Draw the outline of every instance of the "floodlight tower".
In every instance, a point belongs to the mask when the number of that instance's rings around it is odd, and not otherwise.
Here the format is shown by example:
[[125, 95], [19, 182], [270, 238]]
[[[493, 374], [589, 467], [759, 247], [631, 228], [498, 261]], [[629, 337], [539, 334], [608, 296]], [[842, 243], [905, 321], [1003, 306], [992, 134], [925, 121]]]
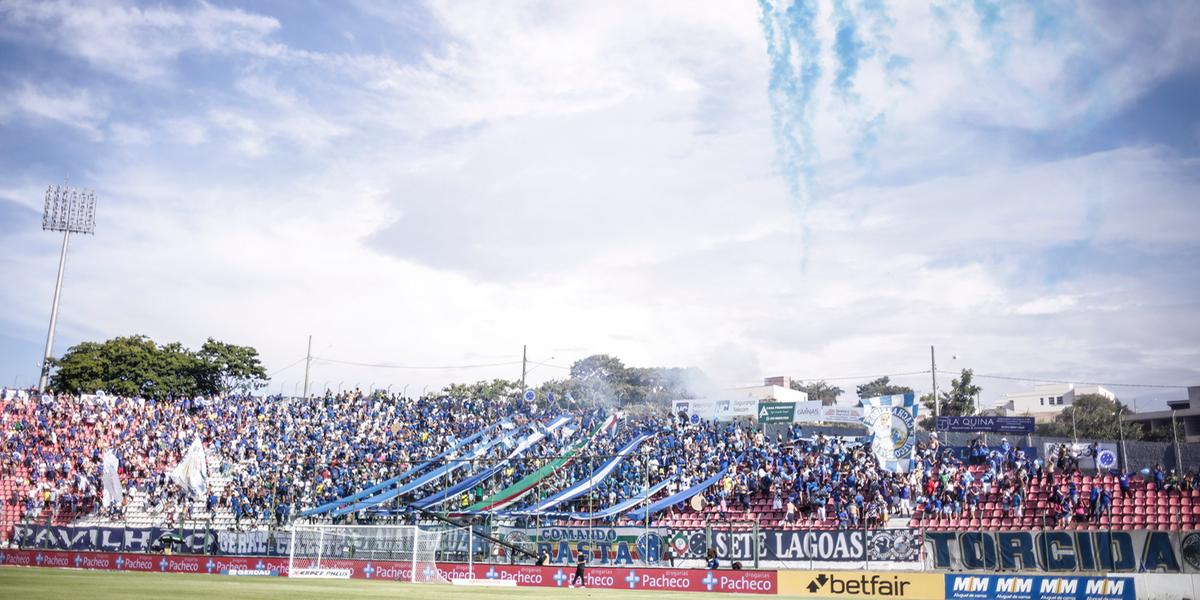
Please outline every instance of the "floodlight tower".
[[62, 231], [63, 238], [46, 344], [38, 387], [39, 392], [44, 392], [48, 384], [50, 365], [66, 257], [71, 233], [94, 234], [96, 201], [94, 191], [64, 186], [49, 186], [46, 192], [42, 226], [45, 231]]

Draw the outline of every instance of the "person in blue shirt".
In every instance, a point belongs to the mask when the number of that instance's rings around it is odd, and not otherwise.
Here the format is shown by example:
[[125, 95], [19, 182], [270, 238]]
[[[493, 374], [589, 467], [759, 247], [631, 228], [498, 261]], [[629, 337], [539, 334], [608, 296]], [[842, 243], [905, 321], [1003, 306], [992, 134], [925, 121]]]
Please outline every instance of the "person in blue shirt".
[[715, 570], [719, 568], [719, 561], [716, 554], [715, 550], [710, 548], [707, 553], [706, 559], [706, 568], [711, 570]]
[[1100, 494], [1099, 502], [1100, 504], [1095, 516], [1095, 521], [1098, 525], [1100, 522], [1100, 517], [1102, 513], [1106, 515], [1110, 524], [1112, 520], [1112, 501], [1111, 494], [1107, 488], [1104, 488]]

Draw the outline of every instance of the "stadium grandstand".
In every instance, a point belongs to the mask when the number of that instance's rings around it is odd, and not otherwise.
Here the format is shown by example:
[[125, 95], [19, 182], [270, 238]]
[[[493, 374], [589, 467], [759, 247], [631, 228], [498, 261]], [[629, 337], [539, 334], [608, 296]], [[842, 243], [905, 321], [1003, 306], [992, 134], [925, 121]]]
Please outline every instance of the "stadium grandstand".
[[[978, 439], [964, 453], [948, 451], [935, 435], [918, 444], [912, 469], [904, 474], [881, 469], [866, 440], [807, 433], [796, 424], [769, 435], [751, 421], [682, 420], [671, 414], [631, 416], [578, 407], [536, 411], [519, 399], [489, 400], [429, 396], [417, 399], [354, 392], [305, 398], [231, 396], [163, 402], [108, 396], [5, 394], [0, 409], [0, 498], [3, 502], [0, 535], [10, 544], [17, 524], [200, 528], [237, 531], [284, 527], [291, 523], [408, 523], [439, 515], [465, 520], [565, 526], [650, 526], [697, 530], [718, 522], [738, 530], [755, 528], [823, 530], [910, 528], [930, 530], [1079, 529], [1196, 529], [1200, 522], [1200, 476], [1193, 469], [1181, 474], [1158, 466], [1139, 471], [1080, 469], [1076, 455], [1031, 458], [1006, 440], [991, 449]], [[174, 476], [196, 443], [203, 449], [202, 487]], [[121, 498], [105, 500], [105, 452], [115, 454]]]

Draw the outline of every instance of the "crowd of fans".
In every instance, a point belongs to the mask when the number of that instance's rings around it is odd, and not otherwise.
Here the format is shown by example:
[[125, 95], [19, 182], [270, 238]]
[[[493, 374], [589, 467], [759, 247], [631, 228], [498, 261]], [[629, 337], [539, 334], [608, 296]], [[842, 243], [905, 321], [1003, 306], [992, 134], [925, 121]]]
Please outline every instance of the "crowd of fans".
[[[129, 510], [130, 497], [141, 497], [141, 509], [162, 515], [163, 522], [203, 519], [220, 510], [232, 513], [239, 527], [288, 522], [305, 509], [336, 500], [397, 475], [452, 448], [490, 425], [501, 427], [450, 454], [448, 460], [461, 460], [480, 446], [489, 448], [476, 460], [399, 499], [406, 503], [454, 485], [490, 466], [502, 463], [500, 471], [446, 502], [439, 510], [463, 509], [503, 489], [579, 446], [605, 417], [599, 410], [540, 409], [523, 402], [430, 397], [411, 399], [355, 392], [306, 398], [234, 397], [157, 402], [108, 396], [4, 395], [0, 403], [0, 498], [6, 520], [44, 521], [94, 513], [118, 520]], [[1031, 458], [1005, 438], [994, 448], [977, 439], [964, 454], [948, 451], [935, 436], [918, 446], [913, 470], [896, 474], [881, 469], [869, 447], [857, 439], [804, 435], [798, 426], [769, 437], [748, 422], [693, 421], [666, 414], [625, 418], [611, 433], [600, 434], [573, 460], [544, 481], [514, 509], [526, 508], [586, 477], [641, 433], [653, 434], [590, 491], [552, 510], [588, 513], [615, 505], [664, 480], [669, 482], [659, 498], [690, 488], [722, 471], [724, 475], [700, 496], [706, 509], [724, 519], [753, 519], [764, 502], [787, 523], [855, 528], [880, 526], [893, 516], [929, 518], [975, 518], [986, 501], [1019, 519], [1028, 511], [1029, 489], [1035, 484], [1053, 489], [1043, 514], [1059, 525], [1097, 520], [1112, 510], [1113, 492], [1099, 485], [1084, 491], [1068, 476], [1079, 471], [1079, 457], [1065, 447], [1043, 459]], [[196, 438], [207, 448], [210, 469], [224, 484], [210, 487], [197, 505], [168, 475]], [[106, 449], [118, 455], [121, 480], [127, 491], [120, 503], [101, 508], [101, 461]], [[1194, 471], [1181, 476], [1159, 467], [1147, 475], [1162, 489], [1200, 487], [1200, 477]], [[514, 444], [566, 413], [571, 420], [512, 459]], [[678, 504], [661, 518], [695, 510]], [[405, 504], [393, 502], [380, 508], [403, 512]], [[511, 435], [509, 443], [487, 443], [499, 435]], [[1120, 475], [1120, 489], [1128, 490], [1129, 474]]]

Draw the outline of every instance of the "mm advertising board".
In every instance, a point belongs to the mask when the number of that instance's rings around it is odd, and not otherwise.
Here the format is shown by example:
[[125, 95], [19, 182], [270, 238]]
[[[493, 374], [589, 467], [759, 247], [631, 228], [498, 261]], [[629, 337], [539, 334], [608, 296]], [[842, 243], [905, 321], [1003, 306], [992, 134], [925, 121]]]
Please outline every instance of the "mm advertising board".
[[954, 600], [1136, 600], [1135, 579], [1128, 577], [1033, 576], [1017, 575], [958, 574], [946, 574], [945, 579], [945, 599]]

